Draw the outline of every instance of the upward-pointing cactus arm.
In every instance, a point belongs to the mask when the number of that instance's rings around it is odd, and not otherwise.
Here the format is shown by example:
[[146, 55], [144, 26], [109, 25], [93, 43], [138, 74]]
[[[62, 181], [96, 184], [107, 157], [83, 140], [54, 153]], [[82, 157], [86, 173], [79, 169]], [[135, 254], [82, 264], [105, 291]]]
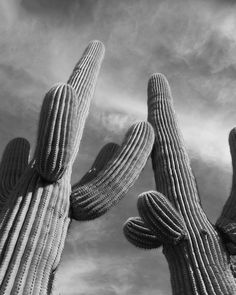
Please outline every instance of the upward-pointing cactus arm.
[[129, 129], [121, 146], [111, 161], [104, 168], [92, 181], [81, 186], [74, 186], [71, 196], [72, 213], [72, 217], [78, 220], [84, 220], [93, 219], [103, 214], [120, 200], [134, 183], [144, 166], [153, 146], [154, 136], [153, 130], [150, 124], [146, 122], [142, 122], [135, 124]]
[[28, 165], [30, 150], [30, 144], [26, 139], [22, 138], [15, 138], [8, 143], [4, 151], [1, 162], [0, 167], [0, 205], [2, 205], [6, 200], [9, 194], [16, 184], [17, 182], [24, 172]]
[[91, 41], [83, 53], [81, 58], [76, 65], [67, 83], [72, 86], [76, 93], [78, 101], [78, 109], [77, 116], [78, 120], [77, 122], [76, 143], [71, 160], [73, 164], [73, 162], [76, 158], [84, 128], [85, 122], [88, 115], [91, 100], [93, 96], [97, 79], [102, 62], [104, 57], [105, 49], [104, 45], [100, 41], [94, 40], [96, 41]]
[[66, 85], [62, 83], [55, 86], [47, 93], [42, 107], [39, 125], [39, 130], [37, 148], [35, 153], [36, 165], [41, 176], [45, 179], [50, 182], [56, 181], [61, 178], [66, 169], [71, 168], [78, 151], [85, 123], [87, 117], [91, 99], [93, 94], [98, 74], [104, 54], [104, 45], [99, 41], [92, 41], [88, 45], [79, 61], [76, 65]]

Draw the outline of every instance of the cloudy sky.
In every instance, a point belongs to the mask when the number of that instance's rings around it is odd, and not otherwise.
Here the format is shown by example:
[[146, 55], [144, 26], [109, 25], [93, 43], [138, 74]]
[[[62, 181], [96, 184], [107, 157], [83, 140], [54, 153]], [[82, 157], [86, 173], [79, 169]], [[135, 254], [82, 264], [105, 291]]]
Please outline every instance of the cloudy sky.
[[[78, 158], [74, 166], [73, 182], [79, 179], [91, 164], [100, 147], [110, 141], [120, 142], [126, 129], [135, 121], [146, 119], [146, 88], [148, 78], [152, 72], [161, 72], [166, 75], [171, 85], [179, 120], [197, 179], [204, 207], [210, 219], [215, 221], [229, 193], [231, 181], [231, 166], [227, 139], [229, 130], [236, 125], [236, 24], [235, 15], [236, 7], [233, 0], [197, 0], [119, 0], [0, 0], [0, 153], [10, 139], [16, 136], [25, 136], [30, 142], [34, 150], [38, 117], [44, 93], [56, 82], [66, 81], [72, 69], [89, 41], [95, 39], [102, 40], [106, 47], [106, 55], [100, 75]], [[136, 184], [122, 202], [105, 216], [97, 220], [83, 223], [73, 222], [70, 228], [57, 280], [57, 288], [61, 295], [136, 295], [146, 294], [164, 295], [171, 294], [168, 267], [161, 250], [143, 251], [135, 248], [126, 241], [122, 233], [122, 225], [128, 217], [137, 215], [136, 203], [137, 195], [146, 190], [154, 189], [154, 184], [150, 161]]]

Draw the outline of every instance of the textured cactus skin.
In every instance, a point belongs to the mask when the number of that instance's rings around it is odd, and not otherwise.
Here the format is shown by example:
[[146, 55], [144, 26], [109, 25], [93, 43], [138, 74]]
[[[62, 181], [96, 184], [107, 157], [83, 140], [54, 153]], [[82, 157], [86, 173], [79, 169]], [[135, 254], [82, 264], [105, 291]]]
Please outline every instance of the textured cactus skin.
[[[154, 128], [156, 138], [152, 154], [152, 160], [157, 192], [148, 192], [141, 195], [138, 201], [138, 208], [140, 217], [130, 218], [124, 226], [124, 233], [129, 241], [136, 246], [144, 248], [154, 248], [153, 242], [156, 235], [156, 241], [160, 241], [159, 245], [163, 245], [163, 252], [167, 259], [170, 271], [173, 295], [205, 295], [236, 294], [235, 270], [231, 262], [230, 254], [235, 254], [236, 245], [235, 232], [235, 201], [235, 175], [236, 137], [235, 128], [230, 134], [230, 145], [234, 171], [232, 192], [224, 208], [221, 216], [215, 226], [211, 224], [202, 208], [194, 176], [191, 170], [190, 163], [178, 125], [173, 107], [172, 97], [169, 85], [165, 77], [161, 74], [152, 74], [148, 84], [148, 120]], [[130, 226], [136, 223], [137, 218], [141, 228]], [[144, 232], [148, 233], [145, 237]]]
[[113, 157], [118, 150], [119, 149], [119, 145], [115, 143], [108, 143], [101, 149], [94, 162], [90, 169], [80, 180], [77, 184], [73, 186], [73, 192], [75, 188], [76, 189], [77, 186], [81, 186], [89, 182], [95, 178], [99, 173]]
[[5, 149], [0, 166], [0, 202], [1, 206], [3, 205], [5, 200], [6, 200], [8, 195], [15, 185], [25, 170], [28, 165], [30, 146], [29, 142], [23, 138], [15, 138], [9, 142]]
[[[73, 163], [77, 154], [83, 130], [95, 84], [104, 53], [104, 45], [98, 41], [94, 41], [89, 44], [80, 60], [77, 64], [67, 84], [59, 84], [55, 86], [46, 94], [40, 115], [37, 144], [33, 159], [28, 164], [29, 152], [29, 143], [23, 139], [16, 139], [9, 143], [4, 154], [0, 167], [1, 181], [0, 201], [1, 205], [0, 220], [0, 295], [41, 294], [52, 294], [54, 277], [60, 260], [69, 224], [73, 218], [80, 219], [93, 213], [80, 207], [78, 200], [88, 198], [90, 206], [97, 208], [100, 204], [105, 210], [99, 211], [99, 215], [104, 213], [123, 196], [127, 190], [134, 182], [144, 165], [151, 151], [154, 140], [154, 133], [150, 124], [146, 122], [139, 123], [133, 132], [128, 132], [122, 145], [110, 144], [100, 152], [92, 167], [96, 167], [97, 171], [94, 175], [85, 176], [82, 181], [75, 185], [72, 190], [70, 181]], [[110, 184], [114, 180], [106, 171], [113, 171], [120, 182], [115, 184], [121, 187], [118, 197], [108, 190], [115, 188]], [[102, 181], [95, 193], [93, 184], [98, 177]], [[131, 160], [126, 159], [125, 151], [134, 155]], [[117, 164], [118, 173], [110, 168]], [[87, 189], [80, 190], [80, 186]], [[139, 146], [136, 141], [142, 142]], [[139, 155], [135, 154], [136, 148]], [[95, 199], [90, 197], [96, 195]], [[78, 218], [81, 213], [82, 218]], [[107, 195], [109, 198], [106, 202]]]

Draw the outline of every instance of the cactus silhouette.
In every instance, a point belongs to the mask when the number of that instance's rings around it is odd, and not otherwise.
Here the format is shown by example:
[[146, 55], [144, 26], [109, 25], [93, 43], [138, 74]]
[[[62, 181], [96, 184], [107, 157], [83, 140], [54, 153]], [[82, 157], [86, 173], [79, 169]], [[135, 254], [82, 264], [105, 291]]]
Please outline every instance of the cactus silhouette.
[[144, 166], [154, 141], [154, 133], [150, 123], [142, 122], [133, 125], [127, 133], [121, 146], [112, 143], [105, 146], [99, 154], [90, 171], [72, 188], [70, 182], [73, 163], [77, 154], [95, 84], [104, 53], [104, 45], [98, 41], [92, 41], [88, 46], [73, 71], [71, 76], [66, 84], [61, 83], [49, 90], [44, 99], [40, 115], [37, 143], [33, 158], [29, 163], [29, 144], [25, 139], [17, 138], [10, 142], [5, 149], [0, 167], [1, 182], [0, 187], [0, 288], [0, 294], [52, 294], [54, 276], [60, 260], [69, 224], [72, 219], [83, 220], [93, 219], [103, 214], [121, 199], [136, 179]]
[[236, 285], [233, 275], [233, 268], [231, 268], [231, 255], [236, 253], [236, 241], [235, 237], [236, 229], [235, 207], [236, 201], [235, 193], [236, 189], [235, 173], [236, 153], [236, 130], [231, 131], [229, 140], [234, 168], [233, 185], [231, 194], [216, 225], [211, 224], [202, 208], [194, 176], [191, 170], [190, 163], [178, 125], [173, 107], [173, 103], [169, 85], [165, 77], [161, 74], [152, 74], [148, 84], [148, 119], [154, 128], [156, 138], [152, 154], [152, 161], [157, 191], [150, 191], [140, 195], [138, 201], [138, 209], [140, 217], [129, 218], [124, 226], [124, 234], [131, 243], [138, 247], [146, 249], [156, 248], [162, 245], [164, 254], [167, 260], [171, 276], [171, 284], [174, 295], [205, 295], [236, 294]]

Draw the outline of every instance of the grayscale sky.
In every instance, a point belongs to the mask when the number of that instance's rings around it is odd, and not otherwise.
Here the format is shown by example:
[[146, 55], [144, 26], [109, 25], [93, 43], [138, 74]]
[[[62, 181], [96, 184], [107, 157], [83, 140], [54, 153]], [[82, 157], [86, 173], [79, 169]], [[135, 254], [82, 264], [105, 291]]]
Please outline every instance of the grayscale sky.
[[[74, 167], [73, 182], [79, 179], [89, 167], [98, 151], [104, 144], [110, 141], [120, 142], [126, 129], [134, 122], [146, 119], [146, 90], [147, 80], [152, 72], [161, 72], [165, 74], [171, 85], [175, 106], [197, 180], [203, 204], [210, 219], [214, 222], [219, 214], [229, 192], [231, 183], [231, 163], [227, 141], [229, 131], [236, 123], [236, 36], [235, 1], [218, 0], [119, 0], [0, 0], [0, 153], [8, 141], [16, 136], [25, 136], [30, 142], [34, 150], [38, 117], [44, 93], [56, 82], [66, 81], [74, 65], [90, 40], [97, 39], [102, 40], [106, 47], [106, 55], [100, 75], [79, 154]], [[146, 190], [154, 189], [154, 184], [150, 161], [146, 167], [136, 184], [122, 202], [105, 216], [90, 222], [72, 222], [67, 239], [57, 279], [57, 287], [61, 295], [165, 295], [171, 293], [168, 267], [161, 250], [143, 251], [132, 246], [123, 238], [122, 225], [128, 217], [137, 215], [136, 202], [138, 194]]]

